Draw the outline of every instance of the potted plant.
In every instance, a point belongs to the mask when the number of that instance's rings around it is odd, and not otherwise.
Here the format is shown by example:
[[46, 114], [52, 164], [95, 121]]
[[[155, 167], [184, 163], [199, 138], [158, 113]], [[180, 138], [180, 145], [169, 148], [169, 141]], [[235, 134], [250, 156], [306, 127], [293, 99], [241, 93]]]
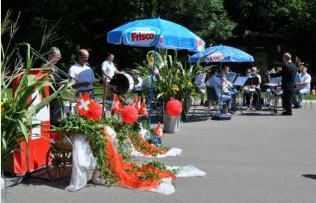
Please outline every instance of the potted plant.
[[[187, 113], [189, 109], [190, 104], [192, 101], [191, 96], [195, 93], [195, 88], [192, 83], [192, 81], [197, 75], [200, 67], [196, 65], [188, 65], [184, 62], [177, 59], [177, 52], [175, 52], [175, 56], [169, 55], [166, 50], [162, 50], [161, 53], [156, 53], [155, 57], [157, 61], [158, 67], [159, 73], [155, 74], [154, 86], [157, 100], [162, 102], [163, 106], [171, 99], [176, 99], [180, 101], [183, 105], [185, 107], [181, 117], [187, 118]], [[164, 112], [164, 128], [166, 132], [171, 132], [179, 130], [180, 122], [180, 116], [176, 118], [171, 117]], [[138, 73], [145, 77], [150, 73], [151, 67], [145, 64], [138, 66]], [[170, 129], [170, 123], [172, 127]]]

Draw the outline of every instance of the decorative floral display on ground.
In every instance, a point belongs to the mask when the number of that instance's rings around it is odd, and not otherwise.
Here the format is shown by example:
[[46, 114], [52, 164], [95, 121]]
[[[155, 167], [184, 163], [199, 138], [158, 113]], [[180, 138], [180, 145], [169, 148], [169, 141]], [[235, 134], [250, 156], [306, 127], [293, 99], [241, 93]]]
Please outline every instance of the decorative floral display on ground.
[[[74, 134], [86, 134], [94, 156], [98, 161], [97, 169], [101, 171], [102, 177], [105, 181], [106, 186], [110, 186], [114, 184], [130, 188], [144, 190], [155, 191], [165, 177], [173, 180], [177, 179], [172, 171], [167, 171], [163, 164], [156, 161], [155, 164], [138, 164], [130, 162], [130, 156], [129, 151], [122, 145], [126, 145], [129, 138], [128, 134], [132, 132], [138, 132], [136, 128], [137, 124], [125, 124], [112, 119], [97, 119], [93, 106], [94, 101], [90, 99], [88, 95], [83, 95], [77, 105], [80, 115], [74, 114], [60, 120], [61, 126], [55, 128], [61, 132], [67, 132], [77, 136]], [[118, 148], [122, 153], [122, 155], [118, 152], [114, 144], [115, 142], [113, 138], [109, 135], [107, 126], [114, 126], [117, 130], [116, 138], [118, 141]], [[152, 152], [155, 148], [144, 140], [143, 141], [144, 146], [152, 146], [145, 149], [152, 153], [156, 153], [164, 151], [166, 149], [160, 149], [157, 151]], [[166, 171], [162, 171], [154, 165], [160, 166], [160, 169], [164, 169]]]

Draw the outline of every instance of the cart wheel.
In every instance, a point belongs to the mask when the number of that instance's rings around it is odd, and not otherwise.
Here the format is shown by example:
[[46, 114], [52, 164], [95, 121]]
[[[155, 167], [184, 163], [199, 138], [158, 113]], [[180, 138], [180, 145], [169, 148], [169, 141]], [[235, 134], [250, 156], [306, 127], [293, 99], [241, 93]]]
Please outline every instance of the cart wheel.
[[69, 168], [71, 164], [72, 156], [71, 151], [65, 151], [60, 149], [56, 149], [52, 147], [51, 147], [48, 152], [46, 158], [47, 172], [51, 180], [62, 179], [66, 182], [69, 181], [66, 179], [67, 173], [67, 168]]

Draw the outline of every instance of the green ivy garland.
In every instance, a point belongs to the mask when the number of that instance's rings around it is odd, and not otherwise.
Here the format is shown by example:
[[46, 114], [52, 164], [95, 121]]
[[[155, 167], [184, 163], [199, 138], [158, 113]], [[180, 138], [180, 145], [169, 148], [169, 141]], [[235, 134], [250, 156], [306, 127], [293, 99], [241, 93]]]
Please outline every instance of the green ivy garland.
[[[140, 128], [139, 122], [136, 122], [138, 123], [134, 123], [130, 128], [130, 131], [129, 131], [132, 138], [135, 143], [140, 151], [143, 152], [147, 152], [151, 149], [148, 147], [143, 145], [141, 141], [138, 138], [139, 133], [141, 129]], [[161, 145], [156, 146], [158, 150], [159, 151], [164, 150], [162, 151], [167, 151], [171, 149], [169, 148], [171, 147], [160, 144]], [[152, 134], [154, 134], [154, 129], [147, 129], [148, 125], [147, 125], [143, 122], [142, 121], [142, 126]], [[145, 140], [148, 142], [152, 144], [151, 140]], [[157, 156], [157, 153], [155, 153], [151, 155], [153, 156]]]
[[97, 121], [84, 118], [77, 114], [73, 114], [65, 118], [60, 119], [60, 127], [56, 127], [54, 128], [60, 132], [75, 134], [83, 134], [87, 135], [90, 145], [94, 155], [97, 159], [98, 165], [98, 169], [102, 173], [102, 177], [104, 178], [106, 186], [110, 186], [117, 182], [117, 179], [113, 171], [110, 170], [110, 163], [108, 163], [107, 151], [106, 147], [107, 145], [107, 141], [102, 133], [106, 126], [112, 126], [115, 121], [112, 119], [102, 119]]

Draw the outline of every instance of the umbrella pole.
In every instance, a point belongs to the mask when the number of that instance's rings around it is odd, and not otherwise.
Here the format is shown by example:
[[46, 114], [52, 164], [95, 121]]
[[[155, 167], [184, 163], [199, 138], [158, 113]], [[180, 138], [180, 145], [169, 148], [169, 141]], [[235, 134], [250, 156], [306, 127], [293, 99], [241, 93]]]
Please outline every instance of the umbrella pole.
[[157, 46], [155, 46], [154, 53], [154, 62], [152, 67], [151, 78], [150, 96], [149, 101], [149, 112], [148, 121], [150, 125], [151, 123], [152, 106], [153, 95], [154, 89], [154, 76], [155, 72], [154, 74], [156, 60], [156, 56]]
[[220, 61], [220, 73], [221, 87], [219, 88], [221, 88], [220, 103], [220, 110], [222, 113], [223, 109], [223, 96], [222, 98], [223, 92], [223, 75], [222, 70], [223, 72], [222, 65], [222, 61]]
[[106, 118], [106, 97], [107, 85], [107, 81], [106, 77], [104, 82], [103, 89], [102, 104], [103, 104], [102, 111], [102, 118]]

